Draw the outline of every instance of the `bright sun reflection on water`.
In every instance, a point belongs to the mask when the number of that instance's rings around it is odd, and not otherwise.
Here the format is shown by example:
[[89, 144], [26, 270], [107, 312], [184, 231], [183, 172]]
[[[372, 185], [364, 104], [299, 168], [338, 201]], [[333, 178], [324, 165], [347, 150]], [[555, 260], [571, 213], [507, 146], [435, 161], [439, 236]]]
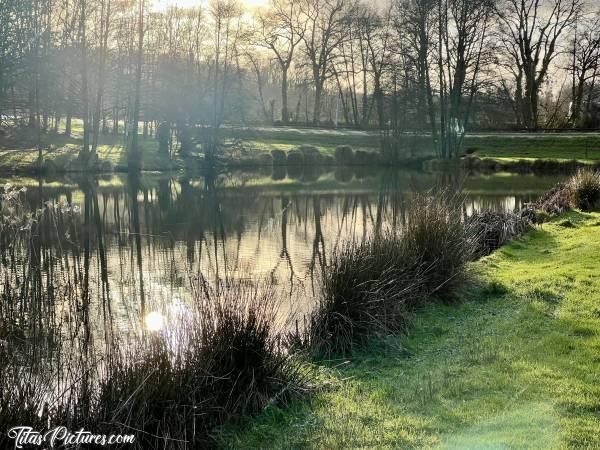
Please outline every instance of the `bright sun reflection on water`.
[[145, 326], [147, 330], [155, 332], [163, 329], [165, 325], [165, 318], [161, 313], [157, 312], [150, 312], [145, 316], [144, 321]]

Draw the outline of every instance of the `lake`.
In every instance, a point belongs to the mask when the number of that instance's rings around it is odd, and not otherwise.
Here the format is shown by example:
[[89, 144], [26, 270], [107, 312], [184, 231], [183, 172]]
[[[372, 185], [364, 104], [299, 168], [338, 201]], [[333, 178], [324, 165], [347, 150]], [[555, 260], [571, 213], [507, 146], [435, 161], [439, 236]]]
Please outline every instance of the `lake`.
[[[35, 316], [28, 308], [36, 309], [38, 326], [67, 326], [72, 333], [80, 319], [79, 310], [86, 307], [90, 341], [106, 339], [109, 334], [125, 338], [148, 332], [165, 332], [184, 316], [189, 306], [191, 281], [201, 279], [213, 284], [217, 280], [267, 280], [275, 286], [282, 301], [281, 317], [300, 316], [314, 304], [321, 273], [335, 249], [352, 240], [359, 241], [376, 232], [401, 229], [406, 205], [412, 192], [444, 187], [464, 194], [464, 214], [486, 209], [512, 211], [536, 199], [558, 181], [561, 177], [503, 174], [468, 176], [457, 173], [434, 174], [415, 171], [399, 171], [338, 169], [328, 172], [294, 173], [233, 172], [211, 176], [171, 176], [146, 174], [138, 178], [114, 175], [100, 178], [87, 176], [50, 179], [12, 178], [1, 180], [2, 184], [26, 188], [21, 195], [21, 212], [68, 205], [73, 219], [69, 223], [53, 219], [40, 228], [29, 256], [22, 248], [15, 259], [3, 258], [1, 290], [30, 276], [24, 268], [26, 260], [37, 264], [38, 290], [54, 289], [49, 304], [35, 306], [33, 302], [2, 306], [0, 319], [5, 323]], [[59, 292], [58, 279], [61, 287], [79, 285], [90, 297], [90, 305], [73, 305], [64, 300], [69, 295]]]

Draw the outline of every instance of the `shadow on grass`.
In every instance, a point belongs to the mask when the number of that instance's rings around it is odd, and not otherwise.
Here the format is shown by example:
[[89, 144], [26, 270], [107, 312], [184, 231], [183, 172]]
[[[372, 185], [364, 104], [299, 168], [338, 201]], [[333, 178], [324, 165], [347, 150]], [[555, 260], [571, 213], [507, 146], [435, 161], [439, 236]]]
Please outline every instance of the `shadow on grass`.
[[[368, 447], [457, 449], [462, 448], [502, 449], [509, 448], [597, 448], [598, 400], [597, 372], [600, 361], [597, 357], [597, 339], [600, 318], [592, 293], [600, 290], [597, 278], [587, 278], [596, 270], [584, 262], [594, 260], [594, 249], [575, 250], [572, 245], [580, 240], [594, 239], [593, 226], [571, 232], [553, 225], [530, 232], [521, 242], [514, 243], [487, 259], [499, 263], [492, 273], [484, 269], [484, 283], [472, 289], [465, 303], [457, 305], [433, 305], [426, 307], [415, 316], [410, 336], [373, 341], [346, 360], [321, 362], [334, 376], [335, 384], [309, 403], [294, 403], [289, 410], [269, 409], [248, 427], [228, 435], [226, 443], [233, 448], [357, 448]], [[566, 216], [578, 226], [590, 222], [591, 215], [574, 211]]]

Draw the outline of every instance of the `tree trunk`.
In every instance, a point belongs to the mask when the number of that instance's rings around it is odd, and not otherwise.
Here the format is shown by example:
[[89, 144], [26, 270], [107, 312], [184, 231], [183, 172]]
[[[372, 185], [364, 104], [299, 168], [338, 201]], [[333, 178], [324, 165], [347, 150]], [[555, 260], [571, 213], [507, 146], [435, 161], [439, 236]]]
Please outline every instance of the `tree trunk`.
[[113, 135], [116, 136], [118, 135], [119, 121], [119, 110], [118, 106], [115, 106], [114, 109], [113, 125], [112, 132]]
[[81, 92], [83, 107], [82, 117], [83, 121], [83, 146], [81, 151], [81, 155], [86, 165], [89, 155], [90, 134], [89, 123], [89, 111], [88, 88], [87, 57], [86, 23], [86, 0], [80, 0], [82, 4], [81, 19], [81, 52], [82, 56], [81, 67], [81, 75], [82, 79]]
[[384, 130], [385, 124], [384, 99], [380, 81], [379, 76], [376, 76], [375, 81], [374, 91], [375, 99], [377, 107], [378, 120], [379, 128]]
[[140, 113], [141, 80], [142, 74], [143, 52], [143, 42], [144, 32], [143, 28], [144, 0], [139, 0], [138, 38], [138, 43], [136, 69], [135, 90], [135, 94], [131, 130], [131, 143], [128, 152], [128, 170], [131, 172], [139, 172], [141, 169], [141, 160], [138, 145], [138, 125]]
[[319, 125], [320, 123], [321, 108], [322, 92], [323, 88], [319, 81], [317, 83], [315, 93], [315, 98], [313, 112], [313, 125]]
[[288, 96], [288, 68], [284, 68], [282, 71], [282, 83], [281, 87], [282, 101], [282, 121], [285, 126], [289, 123]]
[[[100, 49], [100, 60], [98, 70], [98, 86], [96, 100], [95, 110], [93, 118], [93, 132], [92, 157], [96, 157], [99, 140], [101, 115], [102, 115], [102, 109], [104, 89], [104, 83], [105, 79], [104, 72], [108, 42], [110, 11], [110, 0], [105, 4], [104, 0], [101, 5], [101, 31], [102, 45]], [[104, 9], [106, 5], [106, 15]]]

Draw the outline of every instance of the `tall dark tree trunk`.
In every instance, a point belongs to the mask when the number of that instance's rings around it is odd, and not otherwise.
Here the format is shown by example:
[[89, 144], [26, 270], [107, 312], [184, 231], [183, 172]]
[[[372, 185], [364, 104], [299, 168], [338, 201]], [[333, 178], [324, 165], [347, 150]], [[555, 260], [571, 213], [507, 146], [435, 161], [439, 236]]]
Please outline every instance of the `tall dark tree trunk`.
[[87, 0], [80, 0], [81, 2], [80, 30], [81, 34], [81, 75], [82, 79], [81, 88], [81, 94], [83, 110], [82, 112], [83, 128], [83, 144], [81, 152], [82, 159], [86, 165], [89, 157], [90, 136], [89, 111], [88, 87], [87, 54], [86, 19], [86, 4]]
[[98, 69], [98, 85], [96, 99], [95, 109], [93, 117], [93, 131], [92, 154], [92, 158], [96, 157], [99, 140], [101, 116], [103, 120], [102, 108], [104, 91], [105, 75], [104, 73], [108, 43], [109, 26], [111, 5], [109, 0], [103, 0], [101, 4], [101, 37], [102, 41], [100, 51], [100, 59]]
[[380, 81], [378, 76], [375, 80], [374, 93], [377, 110], [378, 120], [378, 124], [380, 129], [384, 129], [385, 125], [384, 97]]
[[321, 105], [323, 88], [322, 84], [318, 80], [315, 87], [315, 95], [312, 122], [313, 120], [313, 125], [319, 125], [320, 123], [321, 109]]
[[128, 170], [131, 172], [139, 172], [141, 169], [141, 161], [140, 152], [138, 146], [138, 126], [140, 114], [142, 65], [143, 61], [144, 20], [144, 0], [139, 0], [138, 36], [138, 43], [136, 67], [135, 89], [135, 93], [132, 118], [131, 131], [130, 146], [128, 150]]
[[115, 137], [118, 135], [119, 125], [119, 109], [118, 105], [115, 105], [114, 110], [113, 122], [112, 133]]
[[281, 86], [282, 104], [282, 122], [287, 125], [289, 122], [288, 98], [288, 68], [284, 68], [282, 71], [282, 82]]

